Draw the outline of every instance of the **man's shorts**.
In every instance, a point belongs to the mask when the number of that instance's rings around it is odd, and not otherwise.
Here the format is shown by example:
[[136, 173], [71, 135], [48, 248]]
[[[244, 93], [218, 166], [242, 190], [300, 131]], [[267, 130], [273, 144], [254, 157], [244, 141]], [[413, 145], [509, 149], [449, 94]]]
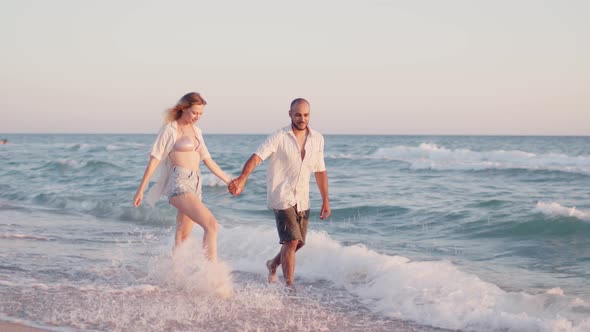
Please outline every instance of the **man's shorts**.
[[290, 207], [284, 210], [278, 210], [274, 209], [275, 218], [280, 242], [281, 245], [288, 241], [299, 240], [299, 246], [301, 246], [305, 243], [310, 211], [309, 209], [305, 211], [297, 212], [295, 207]]

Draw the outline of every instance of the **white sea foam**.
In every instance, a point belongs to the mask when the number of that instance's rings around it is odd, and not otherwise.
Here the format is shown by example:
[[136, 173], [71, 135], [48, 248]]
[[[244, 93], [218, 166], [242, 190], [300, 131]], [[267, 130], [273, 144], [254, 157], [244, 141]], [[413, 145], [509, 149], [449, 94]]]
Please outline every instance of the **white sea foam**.
[[12, 287], [16, 287], [20, 285], [19, 284], [5, 280], [1, 280], [0, 278], [0, 286]]
[[[307, 244], [297, 255], [296, 276], [308, 279], [328, 280], [358, 296], [377, 312], [394, 318], [442, 328], [476, 331], [586, 331], [590, 326], [590, 319], [575, 312], [582, 306], [587, 314], [590, 309], [587, 303], [555, 291], [535, 295], [524, 292], [508, 292], [493, 284], [483, 281], [476, 276], [462, 271], [452, 263], [444, 261], [415, 262], [401, 256], [391, 256], [378, 253], [363, 246], [343, 246], [324, 233], [310, 232]], [[275, 230], [262, 228], [253, 232], [247, 228], [224, 230], [220, 245], [232, 259], [232, 264], [235, 268], [259, 273], [264, 271], [263, 262], [278, 252]]]
[[158, 282], [177, 289], [181, 289], [196, 294], [202, 294], [215, 295], [223, 297], [230, 297], [233, 291], [233, 286], [230, 267], [223, 262], [213, 263], [209, 262], [205, 257], [202, 250], [195, 240], [191, 237], [185, 241], [183, 245], [176, 249], [173, 256], [169, 258], [160, 256], [151, 262], [150, 277]]
[[42, 290], [49, 290], [50, 288], [49, 286], [43, 283], [34, 283], [30, 286], [33, 288], [39, 289]]
[[146, 147], [147, 145], [142, 143], [130, 142], [118, 142], [120, 143], [112, 144], [108, 144], [105, 149], [108, 151], [115, 151], [129, 149], [137, 149], [141, 148], [142, 149]]
[[590, 156], [570, 156], [556, 153], [538, 154], [523, 151], [513, 150], [509, 151], [503, 150], [479, 151], [473, 151], [469, 149], [450, 149], [431, 143], [423, 143], [418, 146], [404, 146], [384, 147], [378, 149], [368, 158], [405, 161], [410, 164], [412, 169], [457, 170], [509, 169], [523, 169], [559, 171], [586, 174], [590, 174]]
[[555, 217], [556, 216], [563, 216], [574, 217], [584, 221], [590, 221], [590, 212], [579, 210], [574, 207], [567, 207], [563, 206], [556, 202], [549, 202], [551, 203], [543, 202], [537, 202], [535, 208], [537, 210], [541, 212], [546, 215]]
[[[41, 282], [35, 279], [19, 278], [18, 284], [0, 280], [0, 285], [20, 290], [12, 295], [12, 301], [24, 301], [23, 306], [34, 312], [38, 320], [56, 326], [66, 326], [76, 329], [123, 331], [136, 328], [147, 331], [170, 330], [188, 330], [191, 326], [206, 330], [280, 330], [309, 331], [328, 330], [342, 319], [345, 331], [348, 317], [359, 309], [351, 307], [342, 312], [322, 305], [311, 298], [298, 299], [295, 307], [280, 291], [281, 287], [267, 286], [264, 281], [266, 270], [263, 262], [277, 253], [279, 248], [275, 229], [269, 226], [220, 228], [219, 245], [221, 263], [211, 264], [204, 259], [199, 237], [201, 232], [198, 227], [184, 245], [171, 255], [169, 242], [150, 250], [149, 262], [138, 264], [146, 270], [127, 269], [129, 253], [115, 254], [113, 265], [95, 269], [80, 269], [99, 278]], [[322, 286], [322, 279], [330, 282], [330, 288], [344, 289], [372, 309], [375, 314], [437, 327], [467, 331], [552, 331], [575, 332], [588, 331], [590, 321], [584, 314], [590, 313], [590, 306], [586, 301], [569, 295], [558, 287], [539, 294], [506, 291], [473, 275], [462, 271], [452, 263], [445, 261], [414, 262], [404, 257], [384, 255], [360, 245], [344, 246], [326, 234], [311, 231], [306, 245], [297, 255], [296, 284], [311, 283]], [[230, 268], [241, 273], [251, 273], [261, 276], [235, 285]], [[408, 331], [417, 329], [397, 329], [388, 325], [383, 330]], [[288, 313], [292, 320], [275, 320]], [[323, 289], [316, 287], [315, 294]], [[39, 308], [38, 302], [46, 304]]]
[[125, 147], [115, 144], [110, 144], [106, 146], [106, 150], [109, 151], [116, 151], [125, 149]]
[[[77, 143], [73, 144], [68, 144], [64, 147], [69, 150], [79, 150], [84, 151], [89, 150], [92, 146], [88, 144], [82, 143]], [[55, 145], [58, 146], [60, 145]]]
[[203, 186], [212, 187], [225, 187], [227, 186], [223, 181], [213, 174], [209, 172], [202, 174], [202, 184]]
[[60, 158], [58, 158], [55, 162], [56, 164], [64, 166], [75, 169], [77, 169], [81, 168], [85, 165], [80, 162], [80, 161], [72, 159]]
[[[77, 289], [83, 292], [99, 292], [105, 294], [121, 294], [130, 296], [144, 293], [145, 294], [150, 293], [157, 292], [162, 290], [160, 286], [148, 284], [142, 284], [119, 288], [111, 286], [106, 286], [98, 285], [90, 284], [92, 285], [79, 286]], [[58, 285], [55, 289], [57, 290], [62, 289], [65, 285]]]
[[[114, 266], [108, 269], [84, 271], [96, 273], [103, 277], [96, 280], [78, 279], [67, 281], [50, 282], [46, 288], [38, 288], [35, 280], [26, 280], [9, 286], [18, 286], [19, 291], [11, 294], [11, 301], [23, 301], [22, 306], [30, 311], [37, 321], [45, 323], [51, 327], [60, 329], [124, 331], [134, 330], [149, 331], [190, 331], [199, 330], [210, 331], [327, 331], [326, 325], [344, 316], [340, 313], [326, 310], [312, 300], [293, 307], [293, 302], [280, 287], [271, 287], [260, 281], [242, 282], [239, 289], [235, 290], [229, 265], [222, 262], [210, 264], [203, 256], [203, 251], [197, 236], [192, 236], [171, 256], [169, 244], [158, 246], [148, 262], [142, 262], [139, 266], [146, 267], [148, 271], [141, 271], [140, 276], [124, 273], [126, 266]], [[6, 310], [14, 315], [20, 313], [12, 306]], [[0, 309], [4, 302], [0, 298]], [[106, 282], [101, 281], [106, 277]]]
[[564, 291], [561, 288], [557, 287], [558, 288], [553, 288], [546, 291], [547, 294], [560, 295], [564, 295]]

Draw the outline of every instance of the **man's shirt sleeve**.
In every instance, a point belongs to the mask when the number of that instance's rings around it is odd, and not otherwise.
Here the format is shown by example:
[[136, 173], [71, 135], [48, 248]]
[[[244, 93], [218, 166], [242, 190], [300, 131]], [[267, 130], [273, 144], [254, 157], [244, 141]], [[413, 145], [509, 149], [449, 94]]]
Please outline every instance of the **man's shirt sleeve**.
[[266, 140], [259, 146], [255, 153], [258, 156], [263, 160], [267, 159], [272, 154], [277, 151], [277, 148], [279, 143], [281, 132], [279, 131], [268, 136]]
[[314, 167], [313, 172], [322, 172], [326, 171], [324, 156], [324, 140], [322, 136], [320, 139], [319, 145], [319, 149], [318, 153]]

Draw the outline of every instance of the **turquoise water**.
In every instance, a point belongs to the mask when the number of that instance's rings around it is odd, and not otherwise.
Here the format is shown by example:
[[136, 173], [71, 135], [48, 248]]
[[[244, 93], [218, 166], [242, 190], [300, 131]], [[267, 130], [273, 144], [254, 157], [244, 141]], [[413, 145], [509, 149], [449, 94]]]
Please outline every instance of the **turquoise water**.
[[[11, 142], [0, 149], [0, 319], [19, 321], [56, 330], [189, 330], [406, 331], [590, 331], [590, 137], [326, 136], [325, 152], [330, 184], [332, 215], [328, 221], [319, 221], [320, 196], [312, 181], [312, 217], [308, 245], [297, 254], [297, 296], [285, 293], [281, 286], [266, 284], [264, 262], [279, 249], [272, 213], [265, 208], [265, 163], [254, 172], [240, 198], [231, 197], [222, 183], [204, 169], [204, 201], [220, 221], [219, 254], [223, 264], [209, 266], [201, 257], [199, 228], [194, 229], [190, 242], [176, 258], [170, 257], [175, 220], [174, 210], [163, 199], [156, 209], [132, 207], [132, 198], [145, 167], [154, 135], [5, 135]], [[204, 135], [214, 159], [227, 172], [236, 175], [265, 135]]]

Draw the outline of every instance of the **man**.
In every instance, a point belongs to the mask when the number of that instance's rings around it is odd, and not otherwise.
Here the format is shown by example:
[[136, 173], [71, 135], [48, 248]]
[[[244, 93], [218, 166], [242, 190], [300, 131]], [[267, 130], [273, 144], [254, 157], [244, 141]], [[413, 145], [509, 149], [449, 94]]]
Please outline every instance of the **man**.
[[237, 197], [242, 191], [249, 176], [260, 163], [270, 157], [270, 163], [267, 175], [267, 197], [268, 207], [274, 211], [277, 228], [282, 246], [280, 252], [273, 258], [265, 262], [269, 272], [268, 281], [273, 282], [277, 281], [276, 272], [278, 266], [282, 265], [283, 276], [287, 285], [293, 288], [295, 263], [295, 252], [304, 245], [309, 217], [309, 185], [311, 173], [313, 172], [323, 201], [320, 213], [320, 219], [327, 219], [331, 212], [328, 195], [328, 182], [323, 153], [324, 140], [322, 135], [308, 127], [310, 116], [310, 103], [301, 97], [292, 101], [288, 114], [291, 119], [291, 124], [268, 136], [266, 140], [248, 160], [244, 166], [241, 175], [232, 181], [229, 185], [229, 191]]

